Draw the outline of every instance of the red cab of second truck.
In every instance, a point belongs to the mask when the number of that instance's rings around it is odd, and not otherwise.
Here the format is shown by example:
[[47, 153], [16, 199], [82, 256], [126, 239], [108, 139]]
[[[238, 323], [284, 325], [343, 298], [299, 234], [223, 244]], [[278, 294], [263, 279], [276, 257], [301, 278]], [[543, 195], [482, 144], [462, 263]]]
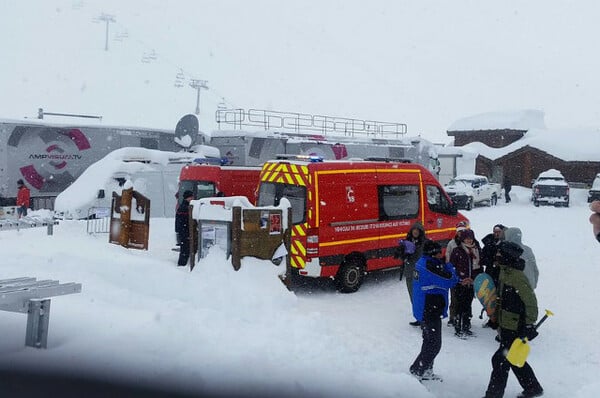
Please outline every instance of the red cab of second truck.
[[248, 198], [250, 202], [254, 203], [261, 169], [260, 167], [248, 167], [220, 166], [201, 164], [191, 164], [183, 167], [180, 174], [178, 191], [179, 203], [184, 191], [189, 190], [194, 193], [194, 198], [198, 199], [206, 197], [225, 196], [244, 196]]

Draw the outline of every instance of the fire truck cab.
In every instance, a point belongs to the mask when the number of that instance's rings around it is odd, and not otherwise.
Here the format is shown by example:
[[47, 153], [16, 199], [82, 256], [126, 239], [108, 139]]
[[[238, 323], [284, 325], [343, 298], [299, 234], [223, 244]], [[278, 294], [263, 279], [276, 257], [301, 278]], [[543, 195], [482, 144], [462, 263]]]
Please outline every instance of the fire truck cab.
[[334, 278], [340, 292], [353, 292], [358, 290], [367, 272], [401, 267], [401, 260], [393, 258], [399, 239], [404, 239], [411, 225], [418, 221], [423, 224], [428, 238], [437, 241], [445, 248], [448, 241], [455, 236], [456, 223], [468, 220], [459, 213], [435, 177], [422, 165], [387, 160], [323, 161], [314, 157], [305, 157], [305, 160], [287, 159], [266, 162], [263, 166], [259, 185], [257, 206], [278, 205], [283, 196], [290, 201], [292, 209], [292, 235], [289, 253], [292, 270], [301, 276]]
[[190, 164], [181, 169], [179, 180], [178, 199], [178, 205], [181, 203], [183, 192], [189, 190], [193, 192], [195, 199], [218, 196], [246, 196], [250, 202], [255, 203], [256, 192], [261, 171], [261, 167], [249, 167], [219, 166], [204, 164]]

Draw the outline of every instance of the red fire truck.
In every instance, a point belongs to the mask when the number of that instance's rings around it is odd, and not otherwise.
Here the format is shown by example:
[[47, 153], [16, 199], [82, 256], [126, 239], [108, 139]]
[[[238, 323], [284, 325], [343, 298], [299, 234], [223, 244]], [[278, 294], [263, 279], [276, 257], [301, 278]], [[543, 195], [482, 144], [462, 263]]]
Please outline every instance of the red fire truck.
[[324, 161], [310, 156], [307, 162], [289, 159], [266, 162], [261, 172], [257, 203], [258, 206], [278, 205], [282, 198], [287, 198], [292, 206], [292, 237], [289, 253], [292, 269], [302, 276], [335, 278], [339, 290], [343, 292], [354, 292], [359, 288], [366, 272], [399, 267], [401, 261], [392, 257], [400, 239], [404, 239], [412, 223], [419, 221], [423, 224], [428, 238], [437, 241], [445, 247], [448, 241], [454, 238], [456, 223], [468, 220], [459, 213], [435, 177], [424, 166], [383, 159], [376, 161]]

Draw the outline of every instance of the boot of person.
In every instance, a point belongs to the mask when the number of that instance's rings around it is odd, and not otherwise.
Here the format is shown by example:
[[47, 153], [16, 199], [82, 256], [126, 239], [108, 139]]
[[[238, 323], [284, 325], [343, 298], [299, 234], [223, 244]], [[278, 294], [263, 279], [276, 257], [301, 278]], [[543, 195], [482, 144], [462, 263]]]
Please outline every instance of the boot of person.
[[462, 321], [462, 317], [461, 314], [456, 314], [454, 318], [454, 322], [453, 323], [455, 330], [455, 335], [458, 337], [463, 337]]
[[463, 317], [461, 324], [462, 322], [462, 334], [466, 336], [471, 336], [474, 334], [471, 330], [471, 323], [470, 318], [468, 314], [464, 314]]
[[539, 389], [523, 390], [518, 396], [517, 394], [517, 398], [530, 398], [539, 397], [543, 395], [543, 390], [540, 386]]

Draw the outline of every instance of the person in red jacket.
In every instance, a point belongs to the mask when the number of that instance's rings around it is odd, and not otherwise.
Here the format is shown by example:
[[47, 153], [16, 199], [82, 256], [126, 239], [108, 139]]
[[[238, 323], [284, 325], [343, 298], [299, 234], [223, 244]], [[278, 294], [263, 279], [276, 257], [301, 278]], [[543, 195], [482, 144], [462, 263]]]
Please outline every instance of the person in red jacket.
[[27, 215], [27, 210], [30, 205], [30, 190], [24, 185], [24, 181], [20, 178], [17, 182], [18, 190], [16, 203], [17, 207], [18, 218], [20, 218]]

